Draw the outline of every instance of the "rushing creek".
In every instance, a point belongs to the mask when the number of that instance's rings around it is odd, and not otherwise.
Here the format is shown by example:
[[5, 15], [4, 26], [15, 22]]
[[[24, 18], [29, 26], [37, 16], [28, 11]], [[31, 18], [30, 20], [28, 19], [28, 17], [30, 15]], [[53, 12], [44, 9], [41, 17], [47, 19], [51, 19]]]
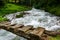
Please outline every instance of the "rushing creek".
[[[24, 24], [25, 26], [28, 25], [33, 25], [35, 27], [33, 28], [41, 27], [45, 28], [47, 30], [51, 31], [55, 31], [60, 29], [60, 17], [55, 16], [49, 13], [44, 11], [45, 10], [40, 10], [33, 8], [31, 9], [33, 10], [25, 11], [26, 12], [30, 14], [26, 14], [22, 16], [24, 17], [16, 18], [15, 19], [16, 15], [19, 15], [21, 13], [19, 12], [12, 14], [6, 15], [5, 17], [9, 19], [12, 25], [13, 24]], [[0, 40], [25, 40], [27, 39], [14, 35], [16, 34], [13, 34], [4, 30], [0, 30]], [[14, 18], [14, 19], [13, 20], [13, 18]]]

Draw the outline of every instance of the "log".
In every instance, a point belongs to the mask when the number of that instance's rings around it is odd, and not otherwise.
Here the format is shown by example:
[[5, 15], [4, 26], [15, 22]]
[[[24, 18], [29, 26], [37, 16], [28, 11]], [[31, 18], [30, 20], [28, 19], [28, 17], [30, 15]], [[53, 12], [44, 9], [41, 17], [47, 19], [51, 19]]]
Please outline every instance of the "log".
[[17, 29], [20, 30], [22, 32], [26, 32], [32, 28], [33, 27], [25, 26], [24, 27]]
[[31, 38], [31, 40], [40, 40], [42, 35], [43, 34], [45, 29], [40, 27], [37, 28], [31, 31], [29, 35]]
[[52, 31], [47, 31], [47, 29], [44, 33], [50, 36], [55, 36], [60, 35], [60, 32]]
[[47, 34], [43, 34], [41, 37], [41, 40], [49, 40], [49, 36]]

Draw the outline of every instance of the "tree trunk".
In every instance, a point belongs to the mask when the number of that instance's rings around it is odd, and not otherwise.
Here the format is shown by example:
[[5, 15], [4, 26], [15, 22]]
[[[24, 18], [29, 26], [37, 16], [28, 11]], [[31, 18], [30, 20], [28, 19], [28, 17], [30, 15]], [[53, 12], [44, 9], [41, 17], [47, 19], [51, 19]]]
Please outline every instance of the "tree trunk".
[[16, 2], [16, 0], [15, 0], [15, 4]]

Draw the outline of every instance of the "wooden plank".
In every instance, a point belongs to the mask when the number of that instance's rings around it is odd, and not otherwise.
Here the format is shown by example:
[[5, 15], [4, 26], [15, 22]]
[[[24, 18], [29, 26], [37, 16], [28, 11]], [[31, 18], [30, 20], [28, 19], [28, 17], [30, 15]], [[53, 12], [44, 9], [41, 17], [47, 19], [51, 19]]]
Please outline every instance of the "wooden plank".
[[11, 25], [10, 30], [13, 30], [15, 32], [19, 29], [17, 28], [21, 28], [25, 25], [14, 25], [16, 26], [12, 26]]
[[29, 35], [35, 39], [36, 37], [36, 40], [39, 40], [41, 36], [44, 32], [45, 29], [40, 27], [37, 28], [32, 31], [31, 31]]
[[42, 40], [49, 40], [50, 37], [46, 34], [44, 34], [40, 37], [41, 39]]
[[23, 28], [19, 28], [18, 30], [25, 32], [32, 28], [33, 27], [24, 26]]
[[34, 34], [35, 34], [35, 35], [39, 33], [39, 35], [41, 31], [41, 34], [44, 29], [40, 27], [38, 28], [37, 28], [31, 32], [29, 33]]
[[14, 25], [16, 26], [11, 26], [11, 28], [15, 29], [16, 28], [20, 28], [24, 26], [25, 25]]
[[54, 31], [47, 31], [47, 29], [44, 33], [50, 36], [55, 36], [60, 35], [60, 32]]
[[1, 22], [0, 24], [3, 24], [8, 25], [12, 23], [5, 21], [7, 22]]
[[0, 23], [0, 28], [6, 29], [9, 28], [9, 25], [1, 24]]
[[40, 28], [40, 30], [38, 34], [36, 35], [40, 36], [44, 33], [45, 29], [44, 28]]

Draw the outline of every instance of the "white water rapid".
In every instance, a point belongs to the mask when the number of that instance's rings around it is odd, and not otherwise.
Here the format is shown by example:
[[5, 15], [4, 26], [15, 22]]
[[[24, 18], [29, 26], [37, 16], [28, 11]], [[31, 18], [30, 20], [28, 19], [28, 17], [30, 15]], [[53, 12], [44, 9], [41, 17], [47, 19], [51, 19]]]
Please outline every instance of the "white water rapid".
[[60, 29], [60, 22], [59, 17], [52, 15], [47, 12], [43, 11], [45, 10], [40, 10], [32, 8], [34, 9], [28, 11], [24, 11], [30, 13], [31, 14], [27, 14], [22, 17], [18, 18], [12, 19], [11, 24], [24, 24], [25, 26], [28, 25], [33, 25], [35, 27], [33, 28], [42, 27], [46, 29], [46, 30], [53, 31]]
[[[18, 12], [14, 14], [10, 14], [6, 16], [11, 22], [11, 24], [24, 24], [25, 26], [28, 25], [33, 25], [35, 27], [33, 28], [41, 27], [45, 28], [47, 30], [51, 31], [55, 31], [59, 29], [60, 29], [60, 17], [55, 16], [50, 14], [50, 13], [43, 11], [45, 10], [40, 10], [32, 8], [34, 9], [28, 11], [24, 11], [30, 13], [25, 15], [24, 16], [19, 18], [15, 18], [17, 14], [18, 15], [21, 13], [19, 12]], [[3, 30], [0, 30], [0, 40], [27, 40], [21, 37], [19, 37], [11, 33], [7, 32]], [[15, 15], [15, 16], [14, 17], [14, 15]], [[13, 18], [14, 18], [14, 19], [13, 20]]]

